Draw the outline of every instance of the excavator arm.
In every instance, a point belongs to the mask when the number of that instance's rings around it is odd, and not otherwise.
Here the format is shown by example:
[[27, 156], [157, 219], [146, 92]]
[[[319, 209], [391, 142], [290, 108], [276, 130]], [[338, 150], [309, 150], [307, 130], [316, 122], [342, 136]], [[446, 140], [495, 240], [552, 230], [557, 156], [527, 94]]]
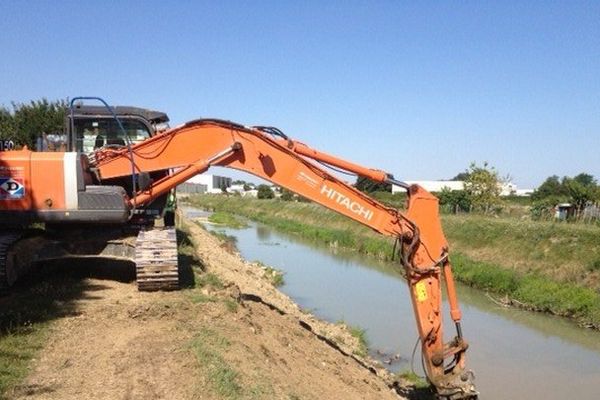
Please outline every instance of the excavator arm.
[[[100, 181], [131, 175], [132, 170], [141, 175], [156, 171], [172, 169], [172, 174], [142, 187], [133, 193], [129, 201], [132, 208], [149, 202], [195, 175], [215, 166], [233, 168], [247, 172], [281, 186], [365, 225], [382, 234], [396, 238], [399, 242], [400, 258], [406, 274], [422, 349], [423, 363], [427, 377], [441, 399], [472, 399], [477, 397], [471, 372], [465, 368], [467, 344], [463, 338], [460, 322], [461, 318], [448, 253], [448, 246], [439, 220], [437, 198], [418, 186], [409, 186], [397, 181], [383, 171], [368, 169], [313, 149], [301, 143], [291, 140], [277, 129], [268, 127], [247, 127], [226, 121], [205, 119], [193, 121], [155, 136], [128, 149], [101, 149], [96, 153], [91, 166]], [[381, 182], [393, 182], [405, 186], [408, 192], [408, 205], [406, 214], [384, 205], [332, 175], [317, 163], [324, 163]], [[444, 279], [450, 308], [450, 315], [456, 326], [456, 337], [445, 344], [443, 337], [442, 312], [442, 279]]]

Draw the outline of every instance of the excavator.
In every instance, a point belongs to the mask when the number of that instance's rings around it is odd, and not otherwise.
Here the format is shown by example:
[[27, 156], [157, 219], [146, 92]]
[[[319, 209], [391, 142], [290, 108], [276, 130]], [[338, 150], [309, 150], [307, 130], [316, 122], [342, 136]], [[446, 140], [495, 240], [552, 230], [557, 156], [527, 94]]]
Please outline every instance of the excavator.
[[[436, 397], [445, 400], [478, 399], [473, 373], [466, 366], [467, 341], [463, 337], [460, 309], [456, 293], [447, 241], [442, 230], [438, 209], [438, 199], [418, 185], [409, 185], [380, 170], [367, 168], [312, 148], [287, 136], [278, 128], [267, 126], [247, 126], [220, 119], [197, 119], [173, 128], [168, 128], [166, 114], [113, 108], [98, 97], [80, 97], [72, 99], [67, 124], [67, 151], [32, 151], [26, 148], [0, 152], [0, 289], [6, 290], [34, 263], [63, 257], [102, 257], [134, 261], [139, 291], [178, 289], [177, 248], [174, 228], [156, 226], [154, 222], [164, 208], [166, 195], [178, 185], [214, 166], [241, 170], [285, 188], [396, 240], [399, 258], [407, 280], [421, 346], [423, 369]], [[407, 190], [407, 209], [403, 212], [383, 204], [336, 177], [327, 167], [344, 171], [379, 182], [397, 185]], [[456, 333], [451, 340], [445, 342], [442, 318], [442, 291], [444, 287]], [[106, 111], [81, 107], [76, 105], [89, 100], [101, 101]], [[97, 130], [111, 118], [117, 130]]]

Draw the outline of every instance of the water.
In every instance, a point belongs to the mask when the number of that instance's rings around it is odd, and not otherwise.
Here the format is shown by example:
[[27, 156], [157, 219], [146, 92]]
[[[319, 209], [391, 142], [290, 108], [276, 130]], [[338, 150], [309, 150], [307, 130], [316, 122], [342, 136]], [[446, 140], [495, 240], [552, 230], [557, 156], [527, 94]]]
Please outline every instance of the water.
[[[372, 356], [386, 359], [381, 353], [402, 355], [400, 361], [389, 366], [393, 371], [410, 369], [410, 356], [417, 337], [417, 333], [407, 286], [394, 265], [343, 252], [335, 252], [327, 246], [322, 246], [277, 232], [263, 225], [251, 223], [248, 229], [225, 229], [212, 227], [237, 238], [237, 247], [244, 258], [251, 261], [258, 260], [285, 272], [285, 285], [280, 288], [302, 307], [331, 322], [343, 320], [349, 324], [366, 329]], [[565, 319], [524, 311], [499, 307], [481, 292], [459, 285], [457, 289], [463, 312], [463, 332], [470, 345], [467, 364], [476, 372], [476, 384], [483, 400], [525, 399], [600, 399], [600, 333], [580, 328]], [[188, 210], [188, 217], [198, 217], [198, 210]], [[418, 356], [414, 368], [419, 370]]]

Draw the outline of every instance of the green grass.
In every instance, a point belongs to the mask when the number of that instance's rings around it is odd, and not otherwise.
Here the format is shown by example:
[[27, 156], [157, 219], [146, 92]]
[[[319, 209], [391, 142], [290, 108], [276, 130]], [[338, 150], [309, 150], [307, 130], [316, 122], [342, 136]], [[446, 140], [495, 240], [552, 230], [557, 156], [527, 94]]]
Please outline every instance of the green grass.
[[215, 224], [222, 225], [236, 229], [247, 227], [247, 223], [241, 220], [233, 214], [221, 211], [217, 211], [212, 214], [208, 217], [209, 222]]
[[266, 276], [269, 280], [272, 285], [276, 287], [279, 287], [285, 284], [284, 275], [285, 274], [281, 271], [271, 267], [266, 267], [265, 270], [265, 274]]
[[349, 326], [350, 334], [358, 340], [359, 347], [353, 353], [362, 357], [366, 357], [368, 352], [368, 342], [366, 330], [362, 328], [354, 326]]
[[471, 286], [501, 294], [524, 304], [526, 308], [530, 308], [537, 311], [542, 311], [575, 319], [583, 325], [600, 328], [600, 297], [599, 293], [591, 289], [567, 283], [557, 282], [535, 273], [521, 273], [517, 271], [504, 269], [496, 265], [483, 262], [477, 262], [459, 253], [452, 256], [454, 275], [456, 279]]
[[0, 339], [0, 399], [8, 399], [6, 396], [7, 391], [26, 377], [29, 372], [29, 363], [37, 354], [42, 348], [45, 343], [48, 336], [48, 323], [34, 324], [14, 329], [4, 334]]
[[[83, 271], [71, 269], [62, 272], [64, 265], [48, 263], [47, 271], [53, 271], [47, 275], [40, 272], [34, 272], [30, 278], [31, 282], [22, 282], [22, 286], [13, 287], [13, 294], [3, 300], [0, 309], [0, 399], [9, 398], [11, 389], [20, 383], [29, 373], [31, 362], [43, 348], [49, 336], [51, 327], [54, 321], [77, 313], [76, 300], [81, 297], [88, 284], [83, 281]], [[94, 269], [94, 263], [89, 267]]]
[[409, 382], [415, 386], [415, 388], [420, 389], [428, 389], [430, 386], [426, 380], [426, 379], [416, 374], [415, 372], [411, 371], [402, 371], [397, 374], [398, 377]]
[[216, 274], [207, 272], [207, 273], [198, 274], [196, 277], [196, 285], [199, 287], [204, 287], [208, 286], [219, 290], [224, 288], [224, 284], [220, 278]]
[[243, 389], [240, 380], [240, 374], [223, 358], [222, 353], [226, 352], [231, 343], [228, 340], [220, 335], [215, 331], [204, 327], [197, 335], [191, 343], [191, 347], [197, 359], [199, 366], [207, 371], [208, 380], [215, 392], [224, 399], [238, 399], [243, 397]]
[[[353, 326], [348, 324], [342, 319], [337, 322], [338, 326], [339, 325], [345, 326], [352, 337], [356, 339], [358, 343], [358, 348], [353, 351], [353, 354], [363, 357], [366, 357], [368, 353], [368, 341], [366, 329], [357, 326]], [[343, 338], [340, 337], [335, 339], [339, 342], [344, 342]]]
[[[442, 222], [451, 247], [451, 255], [456, 279], [471, 286], [507, 296], [535, 310], [543, 311], [574, 318], [584, 325], [600, 328], [600, 228], [594, 225], [572, 224], [470, 215], [450, 215], [442, 217]], [[190, 199], [192, 205], [240, 215], [271, 226], [280, 231], [336, 247], [345, 248], [385, 260], [391, 259], [392, 241], [351, 220], [313, 203], [305, 203], [235, 198], [220, 196], [197, 196]]]

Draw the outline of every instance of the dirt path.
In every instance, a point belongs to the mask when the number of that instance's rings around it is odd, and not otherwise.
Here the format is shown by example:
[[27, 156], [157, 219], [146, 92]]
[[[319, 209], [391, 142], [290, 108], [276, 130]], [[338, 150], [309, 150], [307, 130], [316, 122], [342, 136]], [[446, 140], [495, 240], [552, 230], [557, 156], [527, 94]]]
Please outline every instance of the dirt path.
[[288, 298], [275, 289], [264, 277], [264, 271], [260, 266], [248, 263], [221, 248], [219, 241], [198, 227], [189, 225], [204, 272], [197, 272], [195, 288], [169, 293], [138, 293], [134, 284], [86, 277], [85, 289], [72, 306], [75, 311], [53, 322], [50, 338], [33, 365], [32, 371], [26, 380], [9, 393], [9, 398], [24, 399], [395, 399], [401, 398], [390, 388], [391, 376], [371, 362], [352, 355], [356, 350], [356, 341], [344, 327], [324, 323], [303, 312]]

